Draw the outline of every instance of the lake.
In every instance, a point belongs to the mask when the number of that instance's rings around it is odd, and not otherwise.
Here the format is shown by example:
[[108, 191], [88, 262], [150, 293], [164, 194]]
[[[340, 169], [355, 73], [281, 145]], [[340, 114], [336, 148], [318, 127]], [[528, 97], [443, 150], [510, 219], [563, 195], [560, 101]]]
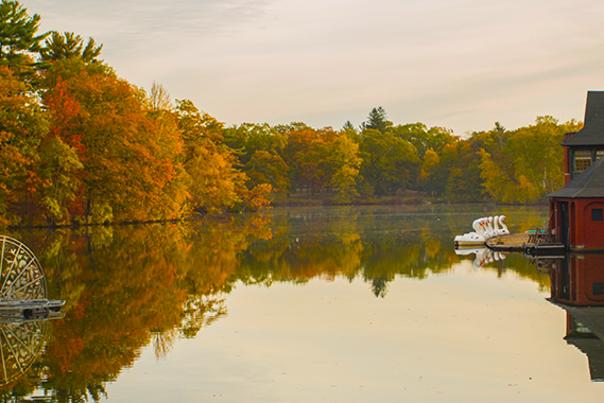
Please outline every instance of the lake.
[[[457, 256], [452, 245], [453, 235], [470, 231], [471, 220], [486, 215], [505, 213], [512, 232], [543, 225], [547, 217], [546, 208], [495, 208], [483, 206], [390, 207], [348, 207], [278, 208], [259, 214], [207, 219], [179, 224], [103, 227], [58, 231], [33, 230], [8, 233], [22, 240], [34, 250], [46, 272], [49, 297], [67, 300], [64, 318], [0, 326], [0, 344], [4, 374], [3, 401], [37, 398], [50, 401], [173, 402], [453, 402], [600, 401], [604, 386], [598, 382], [598, 363], [604, 363], [604, 349], [581, 347], [580, 342], [599, 342], [586, 327], [572, 321], [566, 310], [549, 301], [553, 276], [519, 254]], [[586, 336], [575, 343], [568, 335], [571, 330]], [[566, 285], [555, 292], [568, 292]]]

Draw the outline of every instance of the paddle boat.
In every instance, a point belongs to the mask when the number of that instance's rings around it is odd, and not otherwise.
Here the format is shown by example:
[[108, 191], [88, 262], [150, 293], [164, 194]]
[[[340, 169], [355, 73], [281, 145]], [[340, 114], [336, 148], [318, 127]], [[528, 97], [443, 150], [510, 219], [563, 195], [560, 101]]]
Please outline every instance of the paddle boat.
[[504, 221], [506, 217], [502, 215], [495, 216], [483, 217], [473, 221], [472, 227], [475, 231], [456, 236], [454, 239], [454, 244], [456, 248], [473, 248], [479, 246], [483, 246], [487, 240], [497, 236], [507, 235], [510, 233]]

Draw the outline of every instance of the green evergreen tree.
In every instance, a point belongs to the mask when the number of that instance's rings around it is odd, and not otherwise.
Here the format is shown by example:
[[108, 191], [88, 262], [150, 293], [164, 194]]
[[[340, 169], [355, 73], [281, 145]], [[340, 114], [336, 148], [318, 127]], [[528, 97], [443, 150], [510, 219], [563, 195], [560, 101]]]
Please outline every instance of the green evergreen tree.
[[383, 133], [393, 124], [386, 119], [386, 112], [383, 107], [379, 106], [372, 108], [369, 114], [367, 121], [363, 123], [362, 127], [365, 129], [374, 129], [379, 131]]
[[42, 61], [50, 61], [70, 58], [75, 57], [81, 58], [84, 62], [88, 63], [97, 62], [102, 49], [102, 45], [97, 45], [93, 38], [89, 38], [85, 46], [84, 40], [81, 36], [71, 32], [60, 33], [55, 31], [51, 33], [49, 38], [45, 41], [44, 46], [40, 51]]
[[33, 54], [37, 53], [41, 48], [41, 41], [43, 41], [47, 34], [37, 35], [40, 19], [38, 14], [29, 15], [27, 9], [22, 6], [19, 2], [12, 0], [2, 0], [0, 3], [0, 65], [8, 66], [21, 73], [27, 73], [29, 69], [34, 63]]
[[344, 124], [342, 128], [342, 131], [345, 132], [351, 132], [349, 133], [355, 132], [356, 134], [356, 130], [352, 123], [351, 124], [350, 120], [347, 120]]

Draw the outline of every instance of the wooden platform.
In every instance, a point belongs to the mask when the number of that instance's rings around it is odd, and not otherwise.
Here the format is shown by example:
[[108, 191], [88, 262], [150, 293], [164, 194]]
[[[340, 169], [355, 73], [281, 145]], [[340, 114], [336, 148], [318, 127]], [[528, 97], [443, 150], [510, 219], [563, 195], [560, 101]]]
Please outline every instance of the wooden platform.
[[490, 239], [486, 241], [486, 245], [491, 249], [499, 251], [524, 251], [528, 243], [529, 239], [529, 235], [525, 233], [521, 233], [519, 234], [513, 234], [495, 237]]
[[535, 244], [530, 242], [529, 235], [525, 233], [518, 234], [513, 234], [492, 238], [486, 241], [486, 247], [495, 251], [523, 252], [532, 255], [546, 255], [544, 256], [564, 254], [567, 249], [561, 244]]

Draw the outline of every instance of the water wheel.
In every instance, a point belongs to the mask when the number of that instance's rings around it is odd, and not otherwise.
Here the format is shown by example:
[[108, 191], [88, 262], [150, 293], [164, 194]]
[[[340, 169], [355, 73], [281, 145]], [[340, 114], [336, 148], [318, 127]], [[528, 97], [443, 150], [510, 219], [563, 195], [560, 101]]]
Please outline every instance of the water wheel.
[[[20, 241], [0, 234], [0, 304], [45, 300], [47, 296], [46, 279], [39, 261], [30, 249]], [[20, 316], [0, 315], [0, 386], [7, 385], [21, 376], [38, 358], [42, 352], [45, 342], [46, 325], [43, 320], [28, 320]]]
[[47, 291], [46, 280], [41, 266], [38, 260], [31, 250], [23, 243], [15, 239], [0, 234], [0, 301], [5, 300], [26, 300], [47, 299]]

